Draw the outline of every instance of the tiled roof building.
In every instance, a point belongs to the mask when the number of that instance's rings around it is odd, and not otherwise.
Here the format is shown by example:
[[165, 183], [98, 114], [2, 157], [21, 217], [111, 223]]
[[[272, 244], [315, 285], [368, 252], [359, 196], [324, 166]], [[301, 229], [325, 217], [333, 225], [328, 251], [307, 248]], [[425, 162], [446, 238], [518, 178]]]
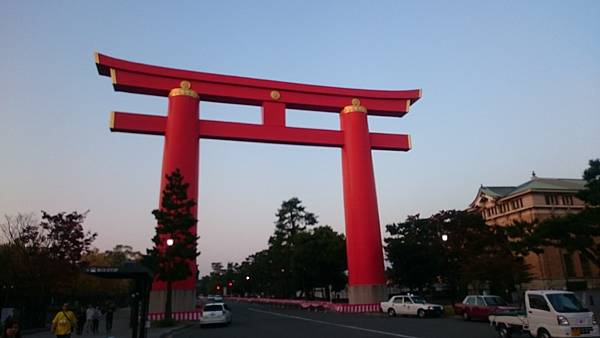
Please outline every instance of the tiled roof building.
[[[516, 221], [525, 221], [530, 222], [581, 211], [586, 204], [574, 195], [583, 188], [586, 182], [581, 179], [564, 179], [536, 177], [534, 173], [530, 180], [518, 186], [481, 186], [474, 200], [469, 206], [469, 210], [480, 213], [488, 225], [509, 225]], [[531, 266], [531, 270], [534, 280], [523, 287], [533, 289], [546, 289], [550, 288], [561, 289], [566, 287], [570, 289], [599, 288], [599, 271], [595, 266], [577, 253], [570, 255], [564, 250], [548, 246], [540, 255], [532, 253], [525, 257], [525, 262]]]

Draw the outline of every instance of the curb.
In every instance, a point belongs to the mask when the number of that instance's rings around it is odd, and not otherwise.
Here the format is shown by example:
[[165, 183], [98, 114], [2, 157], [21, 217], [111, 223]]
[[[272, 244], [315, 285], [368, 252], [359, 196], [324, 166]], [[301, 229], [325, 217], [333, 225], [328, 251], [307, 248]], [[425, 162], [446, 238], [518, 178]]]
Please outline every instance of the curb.
[[158, 337], [161, 338], [172, 338], [172, 334], [176, 332], [184, 330], [192, 327], [196, 325], [191, 323], [190, 324], [182, 325], [184, 326], [175, 327], [165, 332], [160, 334]]

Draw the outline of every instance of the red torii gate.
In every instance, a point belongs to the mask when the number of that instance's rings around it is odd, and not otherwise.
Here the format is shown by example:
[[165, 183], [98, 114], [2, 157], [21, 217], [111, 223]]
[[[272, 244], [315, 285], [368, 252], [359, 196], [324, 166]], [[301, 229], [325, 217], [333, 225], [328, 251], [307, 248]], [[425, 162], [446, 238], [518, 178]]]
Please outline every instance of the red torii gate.
[[[356, 304], [377, 302], [385, 296], [383, 255], [371, 150], [386, 150], [407, 151], [411, 149], [410, 135], [369, 133], [367, 115], [401, 117], [408, 112], [410, 106], [421, 97], [421, 90], [390, 91], [353, 89], [301, 84], [166, 68], [127, 61], [96, 53], [95, 60], [99, 74], [111, 77], [114, 89], [118, 91], [168, 97], [168, 113], [167, 117], [118, 112], [111, 112], [110, 131], [160, 135], [165, 136], [161, 181], [161, 192], [166, 183], [164, 176], [179, 168], [189, 185], [189, 195], [197, 200], [199, 167], [199, 138], [335, 147], [342, 148], [342, 164], [350, 302]], [[211, 121], [199, 119], [199, 100], [218, 102], [262, 106], [262, 124]], [[286, 108], [340, 113], [340, 130], [286, 127], [285, 112]], [[195, 274], [186, 280], [174, 284], [174, 311], [192, 310], [195, 291]], [[151, 312], [161, 312], [164, 283], [154, 282], [151, 300]]]

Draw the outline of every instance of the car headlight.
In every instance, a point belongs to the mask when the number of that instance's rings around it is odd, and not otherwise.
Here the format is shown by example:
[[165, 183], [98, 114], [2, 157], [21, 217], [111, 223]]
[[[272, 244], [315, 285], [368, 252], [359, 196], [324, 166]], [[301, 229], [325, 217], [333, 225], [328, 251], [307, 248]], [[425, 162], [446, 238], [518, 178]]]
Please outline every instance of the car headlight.
[[593, 314], [592, 317], [592, 324], [594, 325], [598, 325], [598, 322], [595, 314]]
[[559, 315], [558, 314], [557, 319], [558, 325], [563, 326], [567, 326], [569, 325], [569, 321], [568, 320], [565, 316]]
[[428, 310], [433, 310], [433, 307], [432, 306], [428, 306]]

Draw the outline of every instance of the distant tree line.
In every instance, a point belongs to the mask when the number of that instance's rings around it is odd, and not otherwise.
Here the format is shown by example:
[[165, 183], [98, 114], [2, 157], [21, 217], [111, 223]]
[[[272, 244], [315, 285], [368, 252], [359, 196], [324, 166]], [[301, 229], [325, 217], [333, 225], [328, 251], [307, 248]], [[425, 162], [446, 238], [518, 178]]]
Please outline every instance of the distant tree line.
[[221, 294], [226, 287], [228, 294], [284, 298], [314, 298], [314, 288], [322, 288], [329, 298], [329, 285], [333, 291], [343, 290], [347, 282], [345, 237], [328, 226], [318, 226], [317, 216], [306, 209], [296, 196], [282, 203], [276, 214], [275, 229], [268, 242], [268, 248], [252, 254], [240, 263], [228, 263], [225, 268], [221, 262], [212, 263], [213, 272], [201, 279], [201, 292], [205, 294]]

